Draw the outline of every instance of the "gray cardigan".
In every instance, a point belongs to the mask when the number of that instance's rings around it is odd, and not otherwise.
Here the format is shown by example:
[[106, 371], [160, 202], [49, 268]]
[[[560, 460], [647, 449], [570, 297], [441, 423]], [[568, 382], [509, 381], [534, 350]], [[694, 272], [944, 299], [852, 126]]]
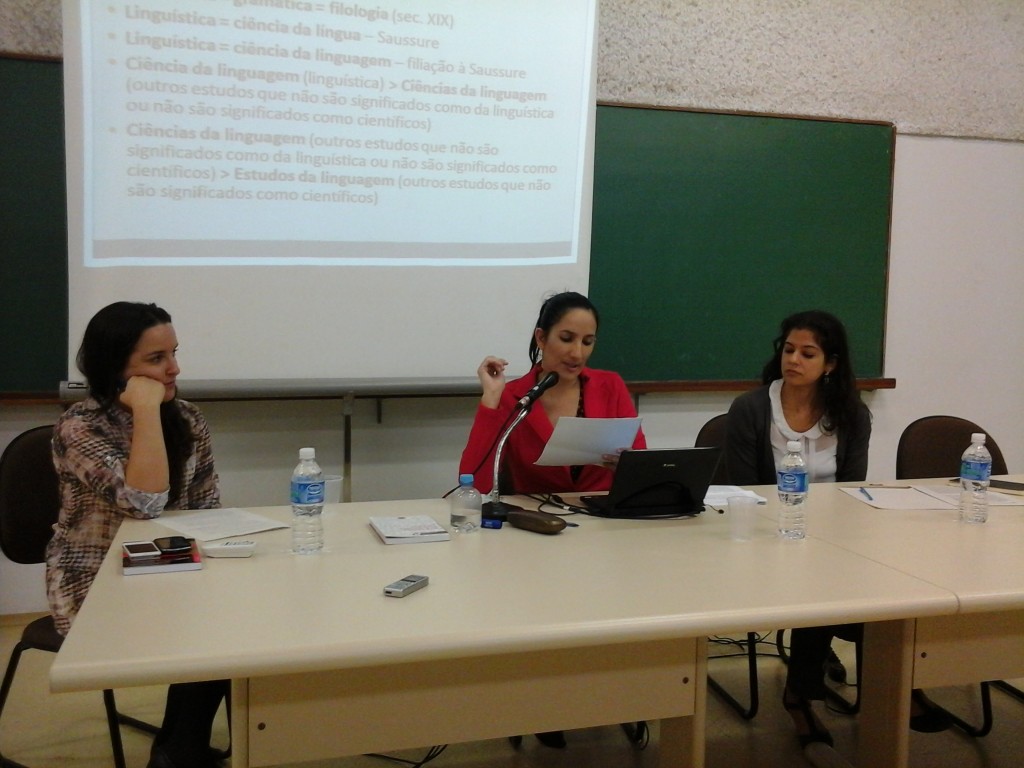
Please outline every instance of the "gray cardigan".
[[[725, 456], [729, 482], [738, 485], [776, 484], [777, 478], [770, 436], [772, 419], [768, 384], [736, 397], [729, 410]], [[854, 429], [840, 432], [838, 436], [836, 463], [836, 482], [856, 482], [865, 480], [868, 464], [868, 450], [871, 428], [870, 411], [861, 402]]]

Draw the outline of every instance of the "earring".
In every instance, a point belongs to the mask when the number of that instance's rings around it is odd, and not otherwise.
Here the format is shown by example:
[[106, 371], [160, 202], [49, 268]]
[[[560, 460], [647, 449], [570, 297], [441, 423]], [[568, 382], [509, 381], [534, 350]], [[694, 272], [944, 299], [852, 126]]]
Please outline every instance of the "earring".
[[832, 383], [830, 372], [826, 372], [823, 377], [823, 386], [830, 386]]

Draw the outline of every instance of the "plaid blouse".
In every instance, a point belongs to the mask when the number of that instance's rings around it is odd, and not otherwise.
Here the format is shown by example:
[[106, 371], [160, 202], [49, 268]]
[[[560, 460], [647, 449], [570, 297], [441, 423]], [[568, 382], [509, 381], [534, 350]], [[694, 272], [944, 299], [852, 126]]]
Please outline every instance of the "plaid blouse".
[[[47, 550], [47, 594], [57, 630], [63, 635], [68, 631], [124, 517], [147, 519], [159, 516], [168, 503], [168, 492], [152, 493], [129, 487], [125, 481], [125, 469], [130, 449], [133, 420], [129, 410], [117, 406], [105, 410], [91, 397], [68, 408], [55, 425], [53, 441], [53, 458], [59, 481], [61, 511]], [[176, 508], [187, 509], [215, 508], [220, 506], [218, 478], [215, 472], [208, 425], [197, 407], [179, 399], [178, 404], [190, 427], [196, 442], [183, 470], [181, 501]]]

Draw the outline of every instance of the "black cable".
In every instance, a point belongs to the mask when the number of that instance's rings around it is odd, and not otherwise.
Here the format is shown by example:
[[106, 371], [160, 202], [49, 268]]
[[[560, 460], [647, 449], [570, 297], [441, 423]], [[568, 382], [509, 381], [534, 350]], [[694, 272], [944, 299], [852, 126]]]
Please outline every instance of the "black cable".
[[[747, 649], [748, 643], [747, 638], [735, 638], [717, 635], [709, 637], [709, 642], [723, 646], [735, 646], [738, 650], [731, 653], [724, 653], [708, 657], [712, 659], [742, 658], [749, 656]], [[768, 639], [772, 632], [764, 634], [754, 633], [755, 637], [753, 642], [755, 646], [766, 645], [775, 646], [775, 641]], [[754, 656], [768, 658], [781, 658], [777, 651], [773, 652], [756, 651]]]
[[539, 503], [538, 511], [549, 511], [544, 509], [545, 506], [554, 507], [557, 511], [550, 511], [551, 514], [557, 515], [561, 517], [566, 517], [576, 514], [583, 514], [584, 510], [580, 507], [567, 504], [558, 496], [554, 494], [535, 494], [527, 493], [523, 495]]
[[649, 520], [659, 520], [682, 519], [696, 517], [697, 513], [684, 513], [680, 512], [668, 513], [657, 513], [645, 515], [638, 514], [624, 513], [620, 514], [587, 508], [581, 508], [580, 513], [590, 516], [608, 519]]
[[[517, 409], [513, 409], [507, 417], [499, 430], [492, 444], [481, 460], [471, 473], [476, 476], [483, 465], [496, 449], [499, 442], [505, 430], [511, 421], [518, 413]], [[443, 494], [441, 498], [446, 498], [461, 486], [457, 485]], [[496, 476], [492, 481], [496, 486], [499, 481]]]
[[376, 758], [398, 764], [410, 766], [413, 768], [419, 768], [435, 759], [439, 756], [446, 750], [448, 745], [436, 745], [431, 747], [423, 758], [419, 761], [406, 759], [378, 753], [368, 753], [363, 756], [367, 757]]
[[[747, 638], [738, 638], [716, 635], [709, 638], [712, 643], [723, 645], [729, 645], [746, 646], [748, 642]], [[775, 640], [768, 639], [772, 632], [764, 634], [754, 633], [754, 640], [755, 644], [766, 644], [775, 645]], [[778, 653], [772, 655], [778, 656]]]

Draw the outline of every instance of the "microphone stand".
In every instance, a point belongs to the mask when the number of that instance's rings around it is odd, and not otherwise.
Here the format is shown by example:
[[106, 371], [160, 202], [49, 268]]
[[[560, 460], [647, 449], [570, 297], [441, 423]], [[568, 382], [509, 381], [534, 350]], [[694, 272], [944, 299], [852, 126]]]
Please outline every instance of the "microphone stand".
[[500, 438], [496, 447], [493, 468], [493, 483], [492, 490], [489, 495], [490, 501], [484, 504], [482, 508], [482, 518], [507, 521], [508, 512], [522, 510], [522, 507], [502, 502], [500, 497], [499, 474], [503, 449], [509, 436], [514, 429], [527, 415], [532, 407], [532, 402], [522, 409]]

